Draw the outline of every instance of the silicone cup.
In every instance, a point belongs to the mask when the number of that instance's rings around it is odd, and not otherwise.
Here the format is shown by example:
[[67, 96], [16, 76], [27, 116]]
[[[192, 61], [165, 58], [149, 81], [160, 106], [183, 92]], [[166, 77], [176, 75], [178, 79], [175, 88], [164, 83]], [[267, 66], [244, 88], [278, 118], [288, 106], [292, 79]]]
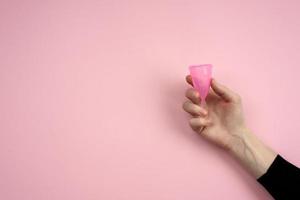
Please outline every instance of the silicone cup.
[[204, 103], [210, 88], [212, 73], [212, 65], [210, 64], [203, 64], [199, 65], [193, 65], [189, 66], [190, 75], [191, 75], [193, 83], [194, 88], [199, 92], [200, 96], [201, 104], [203, 104]]

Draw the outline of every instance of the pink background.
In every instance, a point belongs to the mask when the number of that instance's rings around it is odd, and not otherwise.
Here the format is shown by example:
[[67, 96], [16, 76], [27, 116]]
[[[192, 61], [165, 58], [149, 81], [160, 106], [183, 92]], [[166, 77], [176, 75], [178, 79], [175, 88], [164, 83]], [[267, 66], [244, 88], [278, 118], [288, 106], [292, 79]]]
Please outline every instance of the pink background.
[[248, 124], [256, 134], [293, 163], [300, 165], [299, 133], [300, 127], [299, 119], [300, 49], [300, 5], [299, 1], [259, 0], [190, 1], [186, 0], [176, 1], [114, 1], [110, 0], [80, 1], [25, 1], [1, 0], [0, 11], [0, 199], [7, 200], [80, 200], [84, 199], [123, 200], [141, 199], [148, 200], [244, 199], [271, 199], [267, 192], [228, 155], [204, 141], [188, 127], [188, 116], [181, 108], [187, 86], [184, 81], [188, 64], [210, 63], [214, 64], [214, 77], [242, 95]]

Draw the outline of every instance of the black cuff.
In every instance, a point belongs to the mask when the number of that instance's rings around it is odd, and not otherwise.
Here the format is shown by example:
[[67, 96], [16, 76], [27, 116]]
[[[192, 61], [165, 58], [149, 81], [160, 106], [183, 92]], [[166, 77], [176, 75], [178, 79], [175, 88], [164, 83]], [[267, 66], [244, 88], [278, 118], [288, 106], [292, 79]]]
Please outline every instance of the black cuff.
[[264, 186], [269, 193], [276, 199], [282, 200], [281, 199], [287, 200], [300, 199], [300, 169], [290, 163], [283, 158], [279, 155], [277, 155], [277, 156], [265, 174], [258, 178], [257, 181]]

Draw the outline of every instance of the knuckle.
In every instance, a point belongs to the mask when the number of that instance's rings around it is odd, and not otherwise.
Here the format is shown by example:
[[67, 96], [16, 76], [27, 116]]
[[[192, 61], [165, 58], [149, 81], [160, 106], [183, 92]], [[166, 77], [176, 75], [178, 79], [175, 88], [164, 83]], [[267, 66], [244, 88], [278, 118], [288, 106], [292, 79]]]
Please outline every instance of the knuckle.
[[188, 101], [186, 101], [183, 105], [183, 109], [187, 112], [191, 114], [193, 114], [197, 112], [197, 108], [192, 102]]
[[195, 118], [191, 118], [189, 121], [190, 126], [195, 127]]
[[198, 96], [198, 92], [194, 89], [193, 88], [189, 88], [186, 92], [186, 97], [190, 98], [191, 99], [199, 97]]
[[186, 101], [182, 104], [182, 108], [185, 110], [187, 110], [189, 102], [190, 101]]
[[195, 125], [191, 123], [189, 124], [191, 128], [195, 131], [198, 129], [198, 126]]
[[191, 88], [190, 88], [186, 90], [185, 96], [189, 98], [191, 96], [192, 90]]
[[198, 98], [199, 97], [199, 93], [195, 90], [193, 90], [192, 94], [194, 98]]

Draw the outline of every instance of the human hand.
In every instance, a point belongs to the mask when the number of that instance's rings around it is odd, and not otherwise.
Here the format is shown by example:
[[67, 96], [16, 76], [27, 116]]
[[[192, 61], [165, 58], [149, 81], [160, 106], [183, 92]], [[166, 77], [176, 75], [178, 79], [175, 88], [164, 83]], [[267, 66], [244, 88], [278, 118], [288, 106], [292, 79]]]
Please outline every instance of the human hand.
[[[245, 123], [243, 115], [241, 99], [239, 95], [219, 83], [214, 79], [212, 79], [211, 84], [211, 88], [208, 95], [206, 99], [206, 104], [204, 107], [200, 107], [200, 97], [198, 92], [193, 88], [189, 88], [186, 92], [186, 96], [189, 100], [183, 103], [183, 109], [189, 113], [194, 117], [189, 120], [191, 128], [208, 140], [216, 144], [221, 147], [226, 149], [230, 149], [242, 136], [246, 129], [247, 129]], [[193, 86], [191, 77], [190, 75], [186, 77], [186, 81]]]
[[[203, 107], [200, 107], [200, 97], [198, 92], [193, 88], [188, 89], [186, 92], [186, 96], [189, 100], [183, 103], [183, 109], [193, 116], [190, 120], [190, 127], [198, 133], [208, 140], [229, 151], [239, 162], [245, 166], [255, 178], [257, 178], [264, 174], [276, 157], [277, 153], [260, 141], [247, 127], [244, 120], [241, 97], [237, 94], [219, 83], [216, 80], [212, 79], [210, 91], [206, 99], [207, 104]], [[187, 76], [186, 81], [192, 86], [192, 81], [191, 76]]]

